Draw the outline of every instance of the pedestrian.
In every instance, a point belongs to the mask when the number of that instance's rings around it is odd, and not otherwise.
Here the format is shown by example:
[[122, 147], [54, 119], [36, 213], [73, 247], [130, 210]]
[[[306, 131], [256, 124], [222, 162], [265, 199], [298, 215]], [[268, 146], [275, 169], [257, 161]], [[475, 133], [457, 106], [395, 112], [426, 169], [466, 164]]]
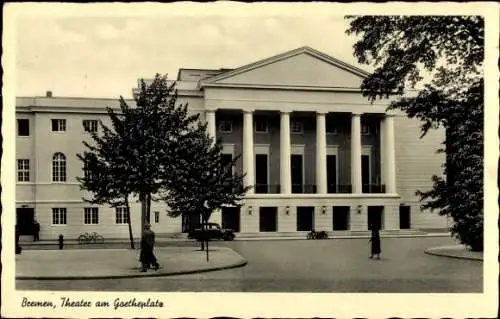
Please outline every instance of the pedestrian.
[[39, 224], [37, 220], [35, 219], [33, 223], [33, 231], [34, 241], [39, 241], [40, 224]]
[[58, 237], [59, 249], [62, 250], [64, 245], [64, 237], [61, 233]]
[[155, 242], [155, 233], [151, 229], [151, 225], [147, 223], [144, 227], [144, 231], [141, 240], [140, 263], [141, 261], [142, 267], [141, 272], [146, 272], [152, 266], [155, 270], [159, 270], [159, 265], [153, 251]]
[[375, 258], [376, 259], [380, 259], [381, 249], [380, 237], [379, 230], [377, 227], [373, 226], [372, 228], [371, 239], [370, 238], [371, 246], [371, 254], [369, 258], [371, 259]]

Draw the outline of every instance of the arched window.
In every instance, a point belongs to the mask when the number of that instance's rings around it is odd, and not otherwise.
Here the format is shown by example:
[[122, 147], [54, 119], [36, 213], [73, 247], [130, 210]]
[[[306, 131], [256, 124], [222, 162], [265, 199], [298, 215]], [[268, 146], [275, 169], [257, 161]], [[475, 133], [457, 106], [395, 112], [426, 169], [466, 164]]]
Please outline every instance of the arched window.
[[66, 182], [66, 158], [64, 154], [60, 153], [55, 153], [52, 159], [52, 181], [55, 182]]

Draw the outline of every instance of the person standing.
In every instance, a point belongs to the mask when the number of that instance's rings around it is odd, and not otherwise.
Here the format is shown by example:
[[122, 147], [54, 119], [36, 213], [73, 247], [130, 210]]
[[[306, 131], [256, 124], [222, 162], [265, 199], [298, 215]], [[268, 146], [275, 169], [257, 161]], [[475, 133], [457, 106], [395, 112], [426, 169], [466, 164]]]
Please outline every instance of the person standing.
[[33, 223], [33, 231], [34, 241], [39, 241], [40, 224], [39, 224], [37, 220], [35, 219]]
[[380, 259], [381, 249], [380, 236], [378, 228], [374, 227], [372, 227], [371, 240], [370, 238], [371, 246], [371, 254], [370, 259], [376, 258], [374, 259]]
[[145, 224], [143, 234], [141, 240], [141, 244], [140, 261], [142, 265], [141, 272], [146, 272], [152, 265], [156, 271], [159, 269], [159, 265], [153, 251], [155, 242], [155, 233], [151, 229], [151, 224]]

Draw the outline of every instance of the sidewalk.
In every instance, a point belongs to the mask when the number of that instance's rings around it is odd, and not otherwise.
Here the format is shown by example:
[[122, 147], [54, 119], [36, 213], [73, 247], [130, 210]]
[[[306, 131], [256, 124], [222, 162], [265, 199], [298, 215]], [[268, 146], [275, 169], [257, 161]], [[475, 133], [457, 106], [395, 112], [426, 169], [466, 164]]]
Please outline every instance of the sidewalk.
[[[300, 234], [293, 233], [236, 233], [235, 241], [252, 241], [261, 240], [265, 241], [282, 240], [306, 240], [307, 232]], [[450, 237], [450, 232], [429, 232], [417, 230], [409, 231], [380, 231], [381, 238], [406, 238], [437, 237]], [[194, 239], [188, 239], [186, 234], [179, 235], [177, 234], [157, 234], [156, 243], [160, 245], [163, 243], [182, 243], [191, 242], [194, 246], [199, 245]], [[370, 231], [338, 231], [333, 234], [330, 233], [328, 239], [362, 239], [371, 237]], [[34, 243], [31, 236], [25, 238], [21, 239], [20, 243], [23, 248], [32, 249], [28, 247], [37, 247], [49, 245], [57, 247], [57, 239], [49, 240], [42, 240]], [[128, 245], [130, 239], [126, 238], [105, 238], [105, 245]], [[80, 246], [78, 242], [74, 239], [67, 239], [65, 242], [65, 249], [71, 249]], [[135, 237], [134, 242], [139, 246], [140, 239]]]
[[425, 250], [425, 253], [431, 255], [451, 258], [464, 259], [470, 260], [483, 261], [483, 252], [477, 252], [471, 251], [467, 249], [462, 245], [455, 245], [453, 246], [447, 246], [435, 247]]
[[137, 277], [167, 276], [212, 271], [246, 266], [247, 261], [231, 249], [223, 247], [210, 248], [209, 255], [209, 261], [206, 260], [206, 252], [196, 247], [160, 247], [155, 249], [155, 253], [161, 266], [158, 271], [150, 270], [144, 273], [140, 272], [140, 264], [138, 260], [139, 250], [125, 249], [89, 249], [67, 250], [23, 250], [21, 255], [16, 255], [16, 279], [49, 279], [53, 280], [62, 279], [103, 279]]

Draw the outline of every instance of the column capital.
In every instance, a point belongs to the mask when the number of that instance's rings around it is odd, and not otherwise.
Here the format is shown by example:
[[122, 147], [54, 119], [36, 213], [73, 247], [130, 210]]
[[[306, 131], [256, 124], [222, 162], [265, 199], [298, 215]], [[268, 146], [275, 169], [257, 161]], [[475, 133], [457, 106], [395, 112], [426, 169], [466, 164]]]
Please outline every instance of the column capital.
[[288, 114], [288, 115], [292, 112], [288, 111], [280, 111], [280, 114]]
[[364, 112], [359, 111], [355, 110], [353, 111], [351, 111], [351, 115], [354, 116], [360, 116], [364, 114]]
[[326, 116], [329, 112], [325, 111], [316, 111], [316, 116], [318, 116], [322, 115]]
[[394, 113], [385, 113], [385, 117], [389, 117], [393, 118], [397, 115]]
[[252, 114], [256, 111], [255, 110], [251, 109], [242, 109], [243, 114], [244, 113], [248, 113]]
[[205, 112], [209, 113], [213, 113], [217, 111], [217, 109], [205, 109]]

